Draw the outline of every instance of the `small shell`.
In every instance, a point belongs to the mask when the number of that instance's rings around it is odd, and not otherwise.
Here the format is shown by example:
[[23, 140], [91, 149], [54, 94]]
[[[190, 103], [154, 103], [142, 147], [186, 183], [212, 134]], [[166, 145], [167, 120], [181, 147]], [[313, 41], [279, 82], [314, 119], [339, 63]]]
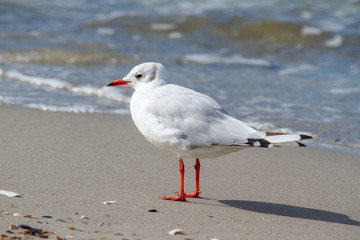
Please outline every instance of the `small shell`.
[[8, 229], [11, 230], [16, 230], [19, 228], [15, 225], [10, 225]]
[[85, 216], [81, 216], [81, 220], [89, 220], [90, 218]]
[[21, 196], [17, 193], [9, 191], [4, 190], [0, 190], [0, 194], [4, 195], [11, 198], [14, 197], [19, 197]]
[[183, 230], [181, 229], [174, 229], [170, 231], [169, 230], [169, 235], [173, 235], [172, 236], [179, 234], [180, 235], [181, 234], [185, 234]]
[[105, 205], [114, 204], [116, 204], [116, 201], [114, 200], [109, 200], [111, 201], [107, 201], [101, 202]]
[[23, 216], [19, 213], [14, 213], [13, 216], [19, 217]]
[[55, 236], [55, 240], [65, 240], [65, 238], [62, 238], [58, 236]]
[[73, 226], [69, 226], [68, 229], [72, 230], [76, 230]]

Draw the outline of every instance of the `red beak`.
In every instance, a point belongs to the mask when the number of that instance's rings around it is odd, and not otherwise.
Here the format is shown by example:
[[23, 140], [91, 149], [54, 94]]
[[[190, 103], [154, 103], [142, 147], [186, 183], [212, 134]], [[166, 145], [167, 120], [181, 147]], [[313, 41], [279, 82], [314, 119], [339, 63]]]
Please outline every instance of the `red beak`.
[[116, 79], [118, 80], [115, 80], [111, 82], [108, 84], [106, 85], [109, 86], [115, 86], [122, 85], [126, 85], [132, 81], [125, 81], [121, 79]]

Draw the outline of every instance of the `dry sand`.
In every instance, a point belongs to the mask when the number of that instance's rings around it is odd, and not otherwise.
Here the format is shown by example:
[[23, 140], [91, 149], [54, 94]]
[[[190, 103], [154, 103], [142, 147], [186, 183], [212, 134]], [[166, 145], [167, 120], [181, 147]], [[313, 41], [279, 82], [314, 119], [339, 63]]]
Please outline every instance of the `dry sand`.
[[[89, 239], [304, 239], [360, 239], [360, 156], [309, 148], [283, 148], [261, 149], [251, 148], [214, 160], [203, 159], [200, 179], [201, 198], [178, 202], [160, 200], [159, 197], [176, 192], [179, 188], [178, 162], [176, 156], [161, 151], [146, 141], [135, 127], [130, 118], [117, 115], [57, 113], [11, 107], [0, 106], [0, 189], [18, 192], [22, 197], [9, 198], [0, 194], [0, 234], [25, 239], [20, 230], [11, 230], [15, 233], [6, 232], [9, 226], [22, 224], [52, 232], [48, 238]], [[185, 190], [192, 191], [194, 187], [194, 160], [186, 159]], [[170, 236], [167, 232], [176, 228], [182, 229], [186, 235]], [[117, 204], [105, 205], [101, 202], [114, 199]], [[158, 212], [148, 212], [154, 208]], [[12, 216], [18, 212], [22, 216]], [[89, 219], [80, 219], [84, 215]]]

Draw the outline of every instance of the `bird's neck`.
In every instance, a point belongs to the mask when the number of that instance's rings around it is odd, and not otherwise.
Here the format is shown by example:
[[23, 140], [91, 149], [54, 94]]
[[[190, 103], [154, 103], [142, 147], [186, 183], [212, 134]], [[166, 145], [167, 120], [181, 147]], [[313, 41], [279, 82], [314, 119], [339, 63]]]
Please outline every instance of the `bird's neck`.
[[137, 83], [135, 87], [133, 88], [137, 91], [143, 91], [152, 90], [166, 84], [166, 81], [162, 79], [154, 79], [153, 81], [144, 83], [141, 82]]

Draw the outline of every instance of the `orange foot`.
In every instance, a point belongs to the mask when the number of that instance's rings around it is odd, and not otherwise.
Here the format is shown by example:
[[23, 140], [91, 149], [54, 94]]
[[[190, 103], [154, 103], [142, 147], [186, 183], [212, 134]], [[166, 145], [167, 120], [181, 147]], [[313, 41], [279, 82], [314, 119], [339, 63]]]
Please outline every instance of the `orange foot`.
[[181, 195], [178, 196], [178, 197], [167, 196], [160, 198], [164, 200], [181, 201], [186, 201], [185, 194]]
[[185, 194], [185, 197], [194, 198], [198, 197], [200, 194], [201, 193], [200, 190], [196, 190], [192, 193]]

